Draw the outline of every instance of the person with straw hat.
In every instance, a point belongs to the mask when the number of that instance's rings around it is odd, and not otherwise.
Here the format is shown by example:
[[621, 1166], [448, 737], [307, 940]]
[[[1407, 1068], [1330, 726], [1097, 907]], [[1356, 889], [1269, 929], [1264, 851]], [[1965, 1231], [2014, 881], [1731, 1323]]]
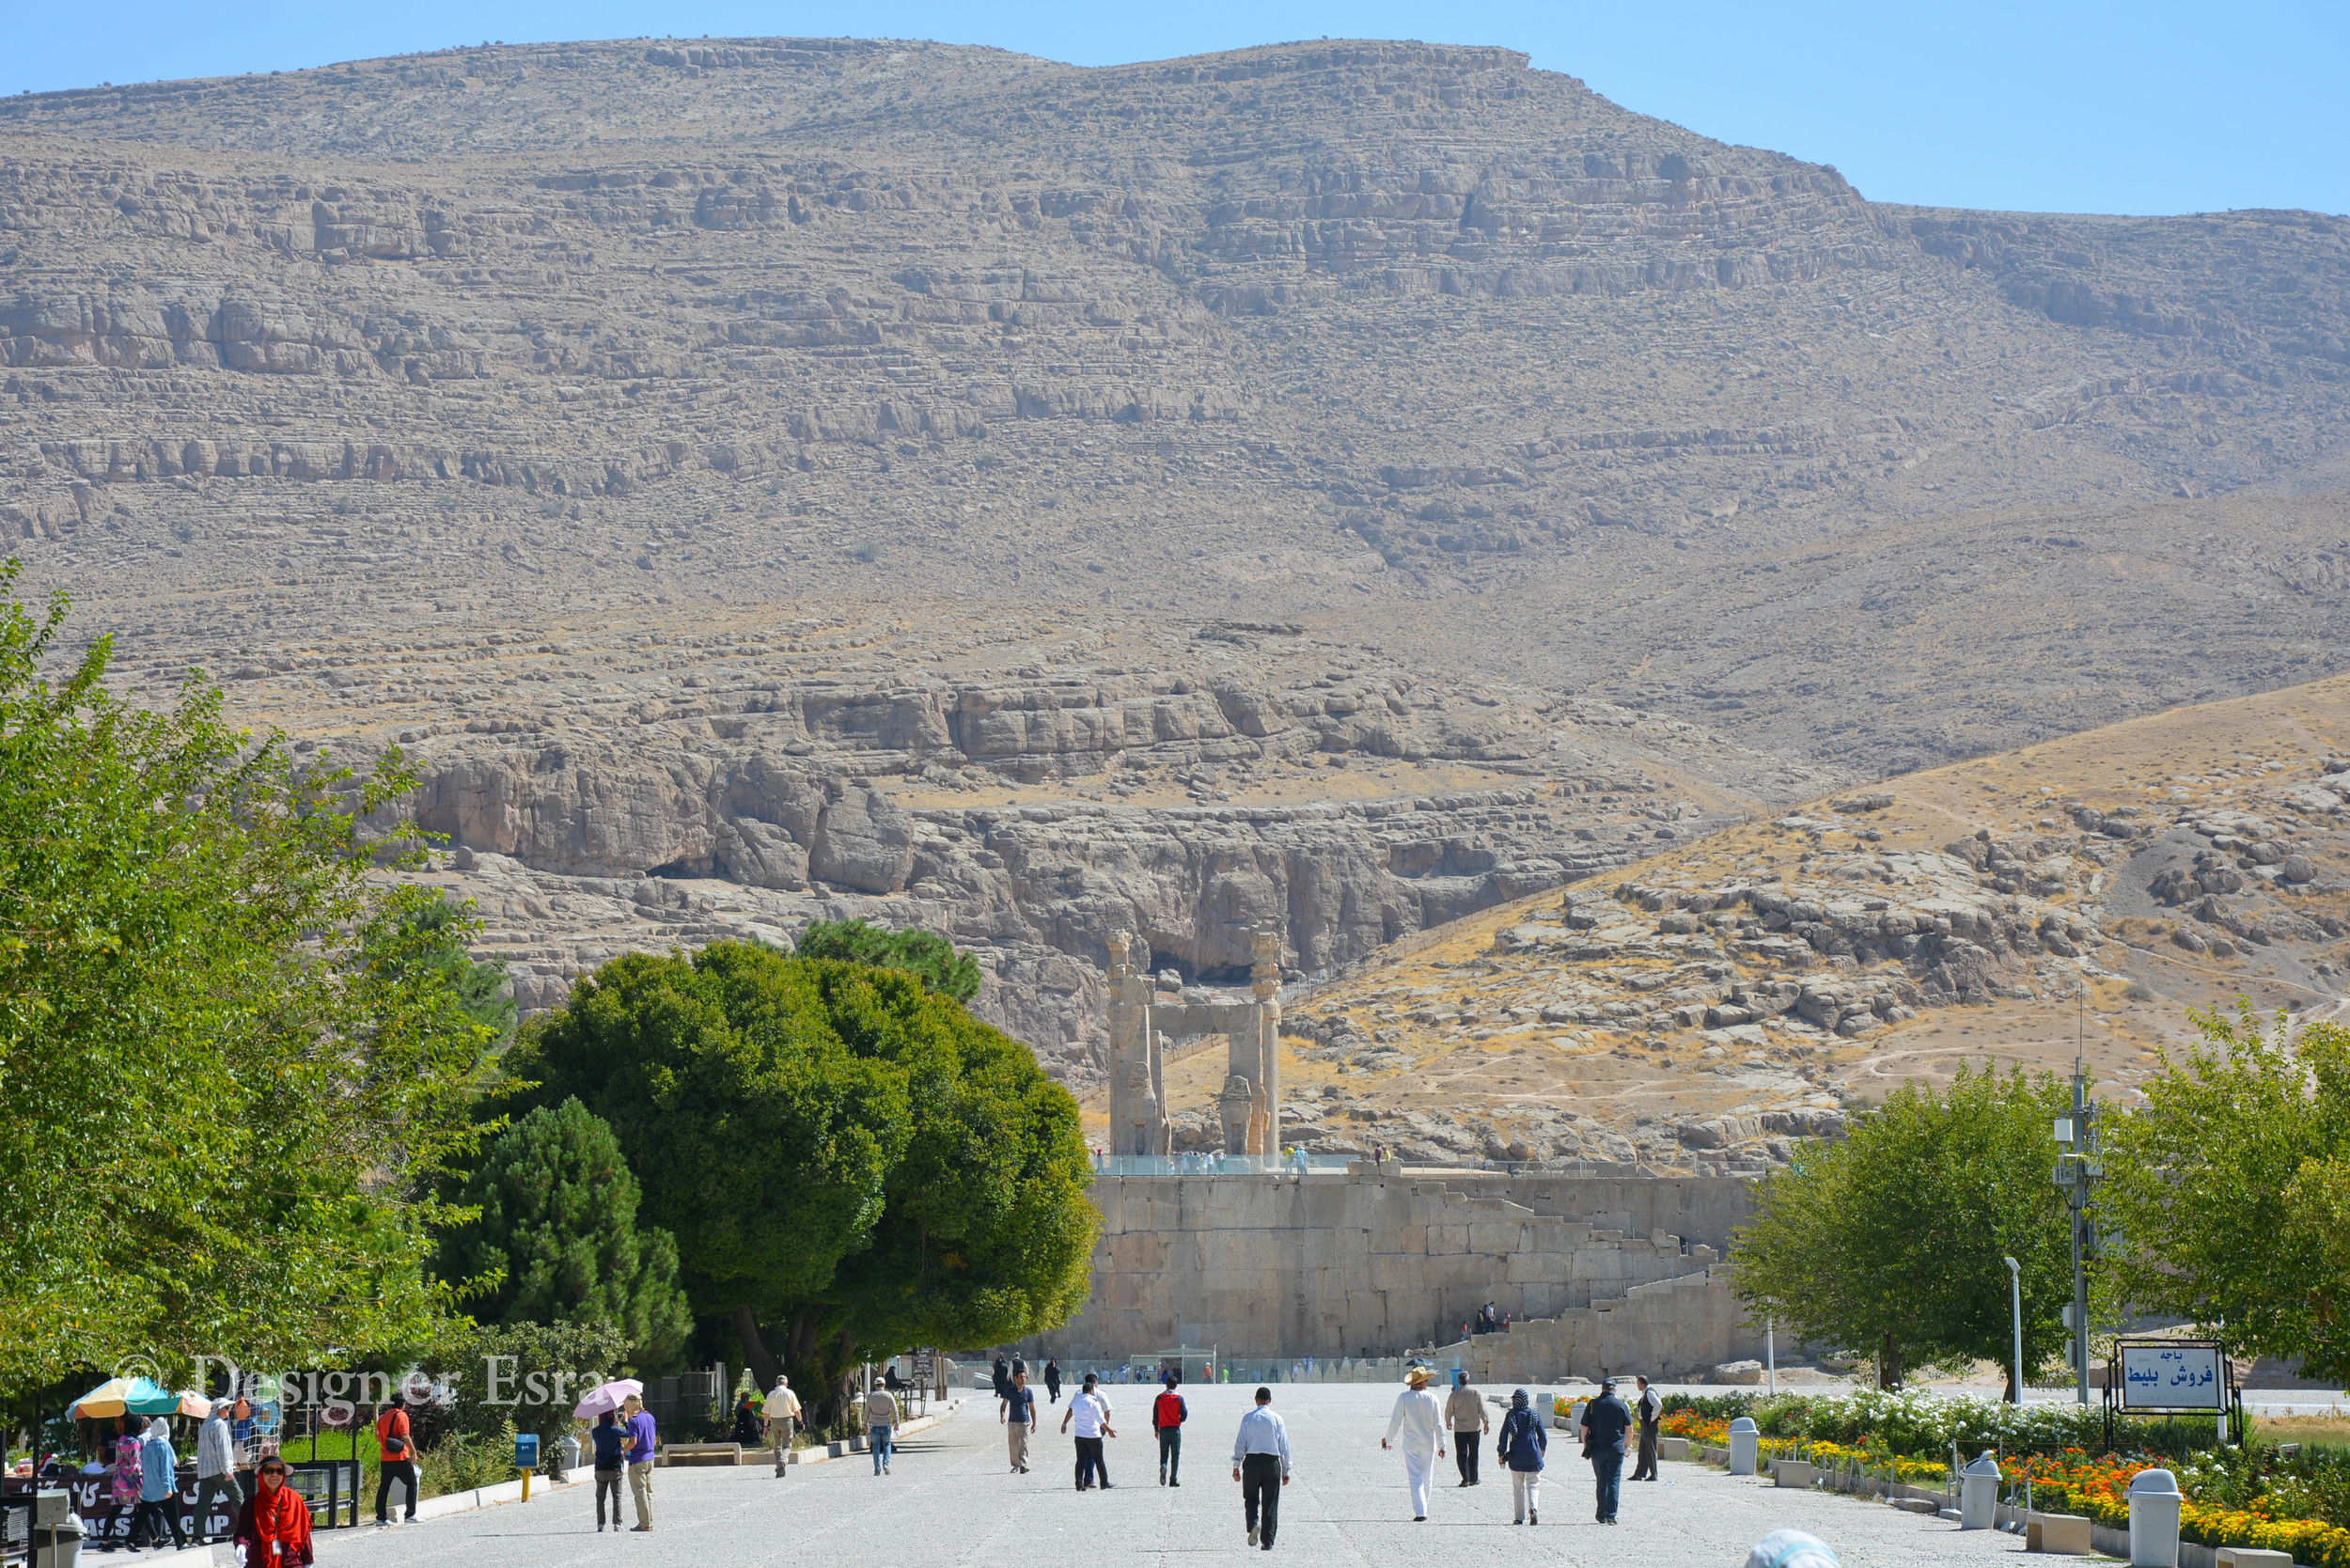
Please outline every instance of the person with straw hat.
[[1415, 1522], [1425, 1522], [1428, 1516], [1430, 1482], [1434, 1463], [1446, 1456], [1443, 1445], [1444, 1411], [1442, 1403], [1428, 1387], [1432, 1375], [1425, 1366], [1413, 1366], [1406, 1374], [1407, 1387], [1397, 1399], [1386, 1435], [1382, 1441], [1383, 1449], [1402, 1449]]

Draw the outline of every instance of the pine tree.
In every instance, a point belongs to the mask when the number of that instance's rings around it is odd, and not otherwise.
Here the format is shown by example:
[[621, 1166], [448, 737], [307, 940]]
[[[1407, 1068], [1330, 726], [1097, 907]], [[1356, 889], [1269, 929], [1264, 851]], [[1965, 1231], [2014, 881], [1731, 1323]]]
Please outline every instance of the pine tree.
[[444, 1277], [462, 1283], [501, 1272], [503, 1277], [472, 1309], [484, 1324], [607, 1324], [622, 1334], [638, 1372], [660, 1371], [676, 1363], [693, 1326], [690, 1309], [678, 1282], [677, 1249], [668, 1231], [637, 1228], [640, 1190], [611, 1127], [572, 1097], [522, 1117], [492, 1145], [458, 1200], [480, 1210], [478, 1217], [449, 1234], [441, 1249]]

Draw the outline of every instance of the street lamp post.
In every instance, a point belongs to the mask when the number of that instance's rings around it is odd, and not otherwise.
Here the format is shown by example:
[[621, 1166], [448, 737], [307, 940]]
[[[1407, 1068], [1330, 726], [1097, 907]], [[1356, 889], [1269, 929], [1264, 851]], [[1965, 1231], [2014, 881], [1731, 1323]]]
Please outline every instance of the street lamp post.
[[2052, 1175], [2056, 1184], [2065, 1192], [2071, 1223], [2073, 1298], [2066, 1314], [2071, 1336], [2078, 1403], [2085, 1408], [2089, 1403], [2089, 1307], [2086, 1265], [2099, 1258], [2100, 1243], [2094, 1213], [2096, 1188], [2104, 1174], [2100, 1156], [2099, 1108], [2090, 1097], [2084, 1050], [2076, 1048], [2076, 1070], [2072, 1079], [2072, 1114], [2055, 1121], [2056, 1141], [2061, 1146]]
[[2013, 1403], [2020, 1407], [2024, 1401], [2023, 1335], [2020, 1296], [2020, 1266], [2014, 1257], [2009, 1256], [2004, 1261], [2011, 1273], [2013, 1340]]

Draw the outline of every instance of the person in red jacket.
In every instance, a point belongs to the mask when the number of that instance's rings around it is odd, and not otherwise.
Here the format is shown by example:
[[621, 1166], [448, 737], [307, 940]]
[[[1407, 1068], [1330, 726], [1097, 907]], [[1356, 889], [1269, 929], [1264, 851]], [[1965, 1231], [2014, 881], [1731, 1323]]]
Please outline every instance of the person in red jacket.
[[1178, 1374], [1171, 1370], [1163, 1375], [1163, 1388], [1152, 1403], [1152, 1425], [1158, 1438], [1160, 1484], [1180, 1487], [1178, 1476], [1183, 1424], [1188, 1416], [1187, 1403], [1177, 1390]]
[[419, 1490], [411, 1422], [396, 1391], [376, 1420], [373, 1432], [379, 1446], [379, 1482], [375, 1503], [377, 1527], [385, 1529], [390, 1523], [387, 1507], [389, 1489], [396, 1481], [405, 1483], [404, 1523], [415, 1524]]
[[305, 1568], [314, 1562], [310, 1513], [307, 1500], [287, 1483], [289, 1469], [282, 1459], [271, 1455], [259, 1467], [257, 1491], [242, 1507], [233, 1534], [234, 1544], [241, 1548], [244, 1568]]

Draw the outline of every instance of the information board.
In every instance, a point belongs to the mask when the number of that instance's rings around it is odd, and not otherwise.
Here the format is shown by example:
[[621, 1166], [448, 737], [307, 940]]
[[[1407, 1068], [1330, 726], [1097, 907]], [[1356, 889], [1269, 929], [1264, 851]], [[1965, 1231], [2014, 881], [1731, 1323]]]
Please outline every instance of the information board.
[[2221, 1350], [2217, 1344], [2153, 1341], [2123, 1342], [2117, 1346], [2120, 1371], [2119, 1407], [2131, 1411], [2219, 1411], [2227, 1404], [2228, 1384]]

